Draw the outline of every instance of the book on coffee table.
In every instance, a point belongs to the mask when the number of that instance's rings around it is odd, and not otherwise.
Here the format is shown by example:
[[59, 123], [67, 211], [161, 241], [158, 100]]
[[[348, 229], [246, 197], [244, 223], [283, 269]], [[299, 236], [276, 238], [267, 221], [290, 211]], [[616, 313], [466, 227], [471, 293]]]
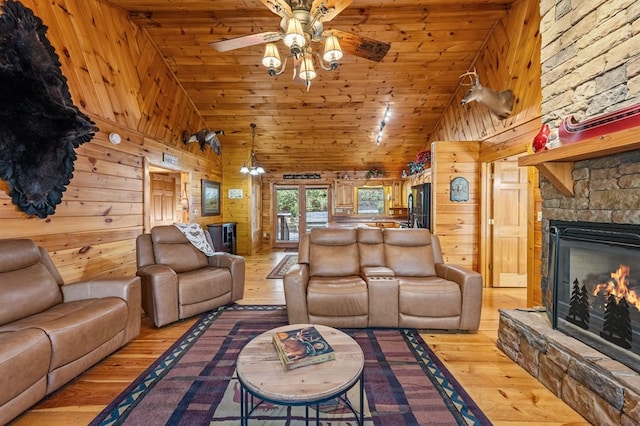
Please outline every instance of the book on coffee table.
[[286, 371], [305, 366], [320, 363], [335, 359], [335, 354], [334, 350], [318, 331], [314, 326], [308, 326], [308, 327], [273, 333], [273, 343], [280, 359]]

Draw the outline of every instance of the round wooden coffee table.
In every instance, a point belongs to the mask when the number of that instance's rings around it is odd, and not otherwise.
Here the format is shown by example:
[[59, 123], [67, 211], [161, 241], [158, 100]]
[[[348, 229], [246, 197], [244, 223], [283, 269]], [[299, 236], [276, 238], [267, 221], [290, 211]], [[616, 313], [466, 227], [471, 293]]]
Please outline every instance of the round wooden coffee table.
[[[270, 330], [256, 337], [243, 348], [237, 357], [236, 372], [240, 384], [241, 402], [241, 424], [246, 425], [251, 414], [263, 401], [278, 405], [306, 407], [306, 420], [309, 421], [309, 406], [316, 408], [316, 421], [319, 425], [319, 407], [321, 403], [339, 398], [353, 413], [359, 424], [363, 424], [364, 393], [363, 386], [364, 355], [359, 345], [350, 336], [336, 329], [321, 325], [313, 325], [335, 351], [335, 360], [302, 367], [286, 371], [279, 358], [272, 342], [273, 333], [312, 326], [308, 324], [292, 324]], [[347, 393], [358, 382], [360, 395], [359, 412], [355, 409], [347, 397]]]

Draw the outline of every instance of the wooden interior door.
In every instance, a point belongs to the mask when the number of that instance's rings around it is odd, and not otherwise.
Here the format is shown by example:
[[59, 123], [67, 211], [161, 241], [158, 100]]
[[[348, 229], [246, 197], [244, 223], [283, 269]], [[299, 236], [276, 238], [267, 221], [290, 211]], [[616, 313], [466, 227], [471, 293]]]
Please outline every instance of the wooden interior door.
[[492, 203], [493, 223], [492, 231], [493, 249], [491, 267], [492, 265], [492, 283], [494, 287], [526, 287], [527, 283], [527, 167], [518, 167], [517, 161], [499, 161], [494, 163], [493, 174], [493, 199]]
[[151, 227], [161, 225], [170, 225], [176, 222], [176, 188], [178, 184], [176, 176], [163, 173], [151, 173], [151, 218], [150, 216]]

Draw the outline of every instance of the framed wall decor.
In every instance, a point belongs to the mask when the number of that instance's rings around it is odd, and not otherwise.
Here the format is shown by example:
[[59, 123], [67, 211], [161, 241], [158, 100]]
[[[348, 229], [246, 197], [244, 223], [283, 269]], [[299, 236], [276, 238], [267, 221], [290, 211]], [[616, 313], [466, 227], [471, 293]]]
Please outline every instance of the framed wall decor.
[[463, 177], [457, 177], [450, 181], [450, 201], [465, 202], [469, 201], [469, 183], [467, 179]]
[[201, 182], [201, 186], [202, 192], [201, 196], [202, 202], [202, 216], [211, 216], [220, 215], [220, 183], [202, 179]]

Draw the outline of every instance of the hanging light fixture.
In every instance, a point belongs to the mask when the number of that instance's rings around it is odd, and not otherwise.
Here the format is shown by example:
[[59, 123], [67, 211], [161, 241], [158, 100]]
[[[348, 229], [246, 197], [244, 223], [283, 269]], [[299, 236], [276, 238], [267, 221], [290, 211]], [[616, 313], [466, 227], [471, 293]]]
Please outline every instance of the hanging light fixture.
[[254, 176], [265, 174], [265, 170], [258, 160], [256, 154], [254, 150], [255, 137], [256, 133], [256, 123], [251, 123], [250, 125], [252, 129], [252, 137], [251, 152], [250, 159], [244, 162], [240, 170], [240, 173], [247, 174]]
[[[314, 57], [318, 66], [327, 71], [332, 71], [337, 69], [343, 54], [338, 38], [334, 35], [324, 35], [320, 18], [329, 11], [319, 7], [313, 16], [307, 9], [296, 9], [291, 17], [285, 17], [286, 22], [281, 28], [286, 30], [282, 39], [290, 53], [282, 63], [277, 47], [274, 43], [267, 43], [261, 63], [266, 67], [269, 75], [278, 76], [285, 71], [288, 59], [292, 57], [299, 62], [299, 77], [304, 81], [308, 92], [312, 81], [317, 75], [314, 66]], [[312, 51], [311, 41], [317, 42], [324, 41], [324, 53], [321, 57], [318, 53]]]

